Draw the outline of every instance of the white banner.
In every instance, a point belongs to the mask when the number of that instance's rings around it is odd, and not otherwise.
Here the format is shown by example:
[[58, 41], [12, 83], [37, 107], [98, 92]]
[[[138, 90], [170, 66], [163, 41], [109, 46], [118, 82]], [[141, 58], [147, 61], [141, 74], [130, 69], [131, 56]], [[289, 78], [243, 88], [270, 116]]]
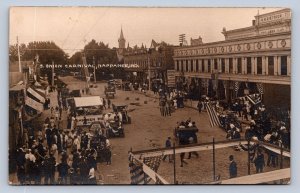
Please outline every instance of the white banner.
[[175, 70], [167, 70], [167, 78], [168, 86], [175, 86]]
[[43, 109], [43, 104], [40, 103], [36, 101], [29, 97], [26, 97], [25, 104], [40, 112], [43, 112], [44, 108]]

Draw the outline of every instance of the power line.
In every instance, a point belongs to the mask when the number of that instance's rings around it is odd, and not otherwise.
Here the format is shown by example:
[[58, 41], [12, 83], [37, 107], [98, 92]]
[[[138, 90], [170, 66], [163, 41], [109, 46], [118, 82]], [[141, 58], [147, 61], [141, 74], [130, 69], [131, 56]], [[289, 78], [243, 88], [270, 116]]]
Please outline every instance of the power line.
[[[47, 50], [51, 51], [58, 50], [83, 50], [81, 49], [77, 48], [79, 49], [76, 49], [72, 48], [74, 49], [69, 48], [71, 49], [65, 48], [25, 48], [22, 50]], [[108, 50], [112, 48], [102, 48], [98, 49], [84, 49], [88, 51], [89, 50]]]
[[82, 9], [77, 18], [74, 22], [74, 25], [73, 23], [72, 27], [67, 36], [64, 40], [61, 47], [63, 47], [67, 40], [71, 34], [71, 33], [73, 30], [76, 24], [79, 20], [84, 10], [85, 9]]
[[99, 15], [99, 16], [96, 21], [87, 32], [83, 37], [76, 45], [74, 48], [74, 51], [76, 49], [79, 44], [82, 40], [84, 41], [86, 37], [90, 32], [96, 25], [101, 17], [102, 17], [106, 14], [107, 10], [106, 8], [106, 10], [103, 14]]

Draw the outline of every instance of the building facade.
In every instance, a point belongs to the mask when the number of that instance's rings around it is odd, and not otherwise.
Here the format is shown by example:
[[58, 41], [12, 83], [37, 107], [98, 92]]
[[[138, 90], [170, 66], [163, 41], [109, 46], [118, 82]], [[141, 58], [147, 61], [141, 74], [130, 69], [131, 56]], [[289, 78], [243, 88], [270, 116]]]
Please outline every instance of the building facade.
[[[227, 30], [223, 28], [224, 41], [198, 44], [190, 46], [180, 47], [174, 49], [174, 66], [177, 83], [184, 82], [199, 88], [197, 92], [201, 93], [201, 95], [214, 95], [220, 99], [230, 100], [244, 94], [259, 92], [264, 95], [265, 103], [276, 104], [288, 107], [290, 106], [291, 65], [291, 13], [290, 9], [282, 9], [282, 10], [255, 16], [255, 20], [252, 21], [253, 25], [249, 27], [231, 30]], [[277, 98], [273, 97], [275, 95], [279, 96]]]
[[149, 75], [151, 80], [159, 80], [165, 83], [167, 76], [167, 70], [174, 69], [173, 54], [174, 50], [174, 46], [168, 44], [164, 42], [158, 43], [152, 40], [150, 48], [148, 50], [143, 44], [141, 47], [135, 46], [132, 48], [128, 46], [125, 51], [124, 58], [124, 64], [135, 65], [138, 67], [136, 68], [131, 68], [125, 69], [130, 75], [132, 77], [137, 79], [142, 82], [147, 82], [147, 79], [149, 79]]

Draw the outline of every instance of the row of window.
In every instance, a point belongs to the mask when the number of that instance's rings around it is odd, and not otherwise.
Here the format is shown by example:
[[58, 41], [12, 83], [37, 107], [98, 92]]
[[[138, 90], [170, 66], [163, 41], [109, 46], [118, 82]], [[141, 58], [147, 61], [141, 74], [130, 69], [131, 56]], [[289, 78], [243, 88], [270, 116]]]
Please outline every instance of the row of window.
[[[288, 60], [287, 56], [281, 56], [277, 58], [277, 64], [278, 66], [276, 70], [274, 56], [269, 56], [265, 57], [254, 57], [256, 58], [251, 57], [239, 58], [228, 58], [226, 62], [224, 58], [213, 59], [183, 60], [175, 60], [175, 71], [192, 72], [202, 72], [211, 73], [216, 72], [238, 74], [255, 74], [264, 75], [262, 74], [269, 75], [288, 75]], [[243, 61], [244, 59], [244, 69], [243, 66]], [[236, 66], [233, 64], [236, 63]], [[263, 64], [264, 61], [264, 66]]]

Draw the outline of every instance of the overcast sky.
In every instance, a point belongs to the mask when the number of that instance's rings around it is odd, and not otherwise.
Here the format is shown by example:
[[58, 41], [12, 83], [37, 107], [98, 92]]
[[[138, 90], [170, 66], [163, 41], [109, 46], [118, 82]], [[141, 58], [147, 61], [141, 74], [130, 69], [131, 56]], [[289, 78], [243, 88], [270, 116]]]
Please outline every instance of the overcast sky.
[[128, 42], [132, 46], [137, 44], [139, 47], [143, 43], [149, 46], [152, 39], [158, 42], [163, 41], [171, 44], [178, 45], [178, 35], [185, 32], [188, 43], [191, 38], [202, 37], [204, 43], [223, 40], [225, 39], [221, 32], [224, 26], [228, 30], [251, 26], [255, 15], [266, 13], [281, 9], [282, 8], [124, 8], [102, 7], [15, 7], [10, 10], [10, 28], [9, 36], [10, 44], [15, 44], [17, 35], [20, 43], [27, 43], [31, 41], [53, 41], [71, 55], [79, 49], [83, 49], [84, 45], [92, 39], [106, 43], [111, 47], [118, 47], [118, 39], [120, 35], [121, 25], [126, 41], [126, 47]]

